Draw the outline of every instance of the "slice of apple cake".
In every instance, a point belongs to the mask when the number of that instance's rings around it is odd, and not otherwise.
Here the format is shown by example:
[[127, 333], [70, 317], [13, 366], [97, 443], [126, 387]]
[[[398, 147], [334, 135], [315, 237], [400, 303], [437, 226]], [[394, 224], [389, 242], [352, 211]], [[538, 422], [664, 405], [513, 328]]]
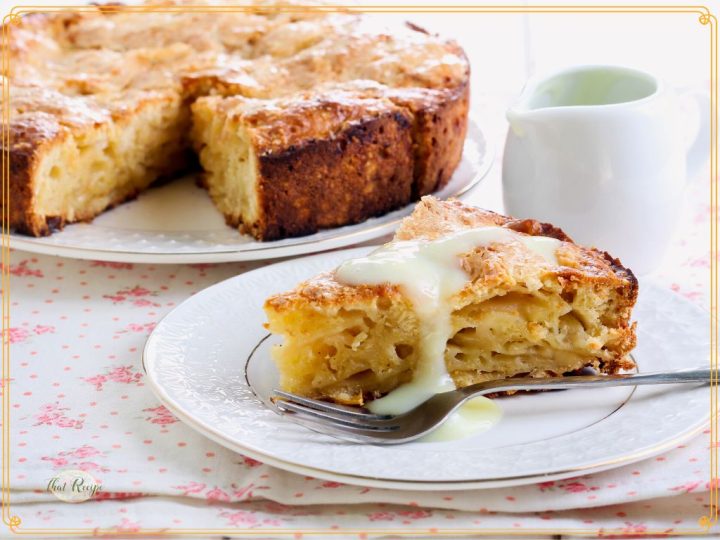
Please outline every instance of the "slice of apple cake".
[[265, 303], [269, 331], [282, 336], [284, 341], [272, 351], [280, 372], [282, 388], [293, 393], [360, 406], [373, 399], [372, 411], [397, 413], [410, 409], [435, 393], [488, 380], [520, 376], [560, 376], [589, 366], [607, 374], [634, 367], [628, 354], [635, 345], [635, 324], [629, 321], [639, 288], [632, 272], [607, 253], [577, 245], [558, 228], [532, 220], [518, 220], [456, 202], [424, 197], [411, 216], [404, 220], [393, 241], [364, 258], [349, 260], [336, 269], [299, 284], [294, 290], [271, 297]]

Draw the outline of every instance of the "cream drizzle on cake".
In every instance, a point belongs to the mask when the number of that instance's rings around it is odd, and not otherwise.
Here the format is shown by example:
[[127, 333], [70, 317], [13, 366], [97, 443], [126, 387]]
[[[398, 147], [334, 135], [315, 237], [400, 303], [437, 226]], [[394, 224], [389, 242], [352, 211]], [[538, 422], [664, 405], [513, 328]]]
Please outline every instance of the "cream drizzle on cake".
[[419, 360], [413, 380], [400, 386], [386, 395], [369, 403], [368, 408], [377, 414], [401, 414], [414, 408], [437, 393], [453, 390], [455, 385], [445, 366], [444, 353], [452, 332], [450, 298], [462, 290], [469, 281], [469, 275], [462, 269], [459, 257], [476, 249], [498, 243], [521, 243], [529, 250], [541, 256], [548, 264], [557, 265], [555, 253], [561, 242], [553, 238], [525, 235], [503, 227], [491, 226], [465, 230], [433, 240], [423, 239], [388, 243], [365, 257], [346, 261], [337, 268], [335, 276], [339, 282], [350, 285], [371, 285], [390, 284], [397, 285], [412, 303], [420, 323]]

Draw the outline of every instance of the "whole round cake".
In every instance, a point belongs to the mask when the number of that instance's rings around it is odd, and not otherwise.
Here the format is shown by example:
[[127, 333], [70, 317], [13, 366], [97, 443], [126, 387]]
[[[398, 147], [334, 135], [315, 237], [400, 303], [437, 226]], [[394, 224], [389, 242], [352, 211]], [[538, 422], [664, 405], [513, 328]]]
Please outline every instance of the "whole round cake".
[[17, 232], [45, 236], [68, 223], [92, 219], [105, 210], [133, 197], [156, 181], [202, 166], [202, 182], [227, 223], [264, 241], [313, 233], [320, 229], [356, 223], [403, 206], [446, 185], [460, 160], [467, 123], [470, 66], [460, 46], [409, 23], [382, 27], [375, 18], [346, 11], [262, 3], [220, 12], [217, 2], [204, 9], [195, 0], [190, 6], [177, 1], [148, 4], [144, 13], [114, 5], [89, 6], [81, 11], [32, 14], [7, 27], [9, 61], [3, 74], [9, 81], [10, 226]]

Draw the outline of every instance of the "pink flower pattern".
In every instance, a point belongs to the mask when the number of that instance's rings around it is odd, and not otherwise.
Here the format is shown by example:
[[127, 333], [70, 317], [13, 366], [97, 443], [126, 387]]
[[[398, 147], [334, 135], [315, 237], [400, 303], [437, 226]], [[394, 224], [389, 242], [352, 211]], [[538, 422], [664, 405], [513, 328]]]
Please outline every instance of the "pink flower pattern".
[[250, 468], [258, 467], [262, 465], [262, 463], [256, 460], [246, 456], [241, 456], [243, 464]]
[[117, 291], [113, 294], [109, 295], [104, 295], [103, 297], [112, 301], [113, 303], [118, 304], [126, 302], [126, 301], [137, 307], [158, 307], [161, 305], [152, 301], [147, 297], [156, 296], [157, 292], [152, 291], [141, 286], [137, 285], [135, 286], [122, 289]]
[[142, 373], [136, 372], [132, 366], [118, 366], [120, 367], [111, 368], [103, 373], [82, 379], [95, 386], [95, 390], [102, 391], [106, 383], [111, 382], [121, 384], [125, 384], [140, 385], [143, 377]]
[[23, 328], [15, 327], [11, 327], [7, 329], [7, 334], [10, 344], [19, 343], [23, 342], [30, 336], [30, 332]]
[[236, 511], [222, 511], [218, 513], [219, 517], [224, 519], [227, 526], [238, 527], [254, 526], [258, 524], [258, 520], [252, 513], [240, 510]]
[[33, 334], [39, 336], [45, 334], [50, 334], [55, 333], [56, 330], [54, 326], [48, 325], [36, 325], [29, 329], [22, 327], [11, 327], [7, 329], [7, 333], [8, 339], [11, 344], [24, 342], [30, 338]]
[[675, 491], [687, 493], [690, 493], [694, 491], [704, 483], [701, 481], [692, 481], [680, 485], [668, 488], [671, 491]]
[[89, 445], [83, 445], [83, 446], [70, 450], [60, 452], [54, 456], [44, 456], [40, 459], [51, 463], [54, 469], [77, 469], [92, 473], [95, 472], [110, 472], [109, 468], [101, 465], [95, 461], [91, 461], [87, 458], [105, 458], [105, 454], [96, 448]]
[[205, 483], [191, 481], [187, 485], [173, 486], [173, 488], [181, 491], [183, 495], [196, 495], [204, 492], [207, 486]]
[[131, 263], [118, 262], [106, 261], [93, 261], [89, 264], [93, 267], [111, 268], [117, 270], [132, 270], [135, 266]]
[[133, 499], [141, 497], [146, 496], [146, 494], [142, 492], [122, 492], [118, 491], [112, 492], [100, 491], [96, 493], [94, 498], [100, 500], [116, 500]]
[[142, 411], [150, 414], [144, 418], [149, 422], [153, 424], [166, 425], [178, 422], [178, 420], [168, 409], [161, 405], [156, 407], [143, 409]]
[[278, 519], [266, 518], [259, 518], [254, 511], [240, 510], [223, 510], [218, 513], [218, 517], [221, 518], [226, 526], [242, 528], [252, 528], [261, 527], [264, 529], [270, 527], [281, 527], [282, 521]]
[[48, 333], [55, 333], [56, 330], [54, 326], [48, 325], [37, 325], [33, 328], [33, 332], [37, 335], [40, 335]]
[[230, 501], [230, 496], [220, 488], [216, 486], [206, 492], [205, 497], [208, 501], [221, 501], [225, 502]]
[[371, 513], [367, 516], [370, 521], [392, 521], [396, 519], [396, 514], [391, 512], [381, 511], [379, 512], [375, 512]]
[[131, 332], [135, 333], [150, 334], [157, 324], [154, 321], [149, 323], [140, 324], [134, 323], [130, 323], [125, 329], [116, 331], [117, 334], [121, 334]]
[[36, 420], [35, 426], [52, 426], [62, 428], [82, 429], [84, 420], [80, 419], [74, 419], [67, 416], [66, 412], [69, 408], [61, 406], [58, 402], [46, 404], [42, 406], [39, 413], [35, 416]]
[[596, 485], [589, 485], [577, 478], [571, 479], [560, 481], [549, 481], [536, 484], [537, 489], [541, 492], [554, 491], [560, 490], [569, 493], [581, 493], [597, 491], [601, 488]]
[[42, 278], [44, 277], [43, 272], [39, 269], [30, 267], [30, 260], [23, 260], [18, 263], [14, 265], [12, 263], [9, 267], [9, 272], [12, 276], [19, 277], [33, 277]]
[[320, 488], [331, 489], [342, 487], [344, 484], [338, 482], [330, 481], [325, 481], [320, 484]]
[[232, 492], [232, 496], [233, 500], [240, 501], [249, 500], [254, 498], [254, 490], [262, 490], [267, 489], [267, 486], [257, 486], [253, 483], [248, 484], [248, 485], [240, 487], [235, 484], [231, 484]]

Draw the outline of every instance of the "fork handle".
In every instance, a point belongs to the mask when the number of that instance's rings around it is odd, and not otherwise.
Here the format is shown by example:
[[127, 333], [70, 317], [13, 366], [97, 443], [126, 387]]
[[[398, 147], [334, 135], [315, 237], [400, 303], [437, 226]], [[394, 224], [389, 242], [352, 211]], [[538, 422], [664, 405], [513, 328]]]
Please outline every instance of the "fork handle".
[[685, 370], [632, 374], [588, 376], [572, 376], [552, 378], [534, 378], [530, 377], [507, 379], [485, 383], [481, 383], [461, 388], [465, 400], [475, 396], [496, 392], [519, 390], [546, 390], [580, 388], [591, 388], [687, 383], [708, 383], [712, 382], [718, 383], [718, 371], [708, 368], [693, 368]]

